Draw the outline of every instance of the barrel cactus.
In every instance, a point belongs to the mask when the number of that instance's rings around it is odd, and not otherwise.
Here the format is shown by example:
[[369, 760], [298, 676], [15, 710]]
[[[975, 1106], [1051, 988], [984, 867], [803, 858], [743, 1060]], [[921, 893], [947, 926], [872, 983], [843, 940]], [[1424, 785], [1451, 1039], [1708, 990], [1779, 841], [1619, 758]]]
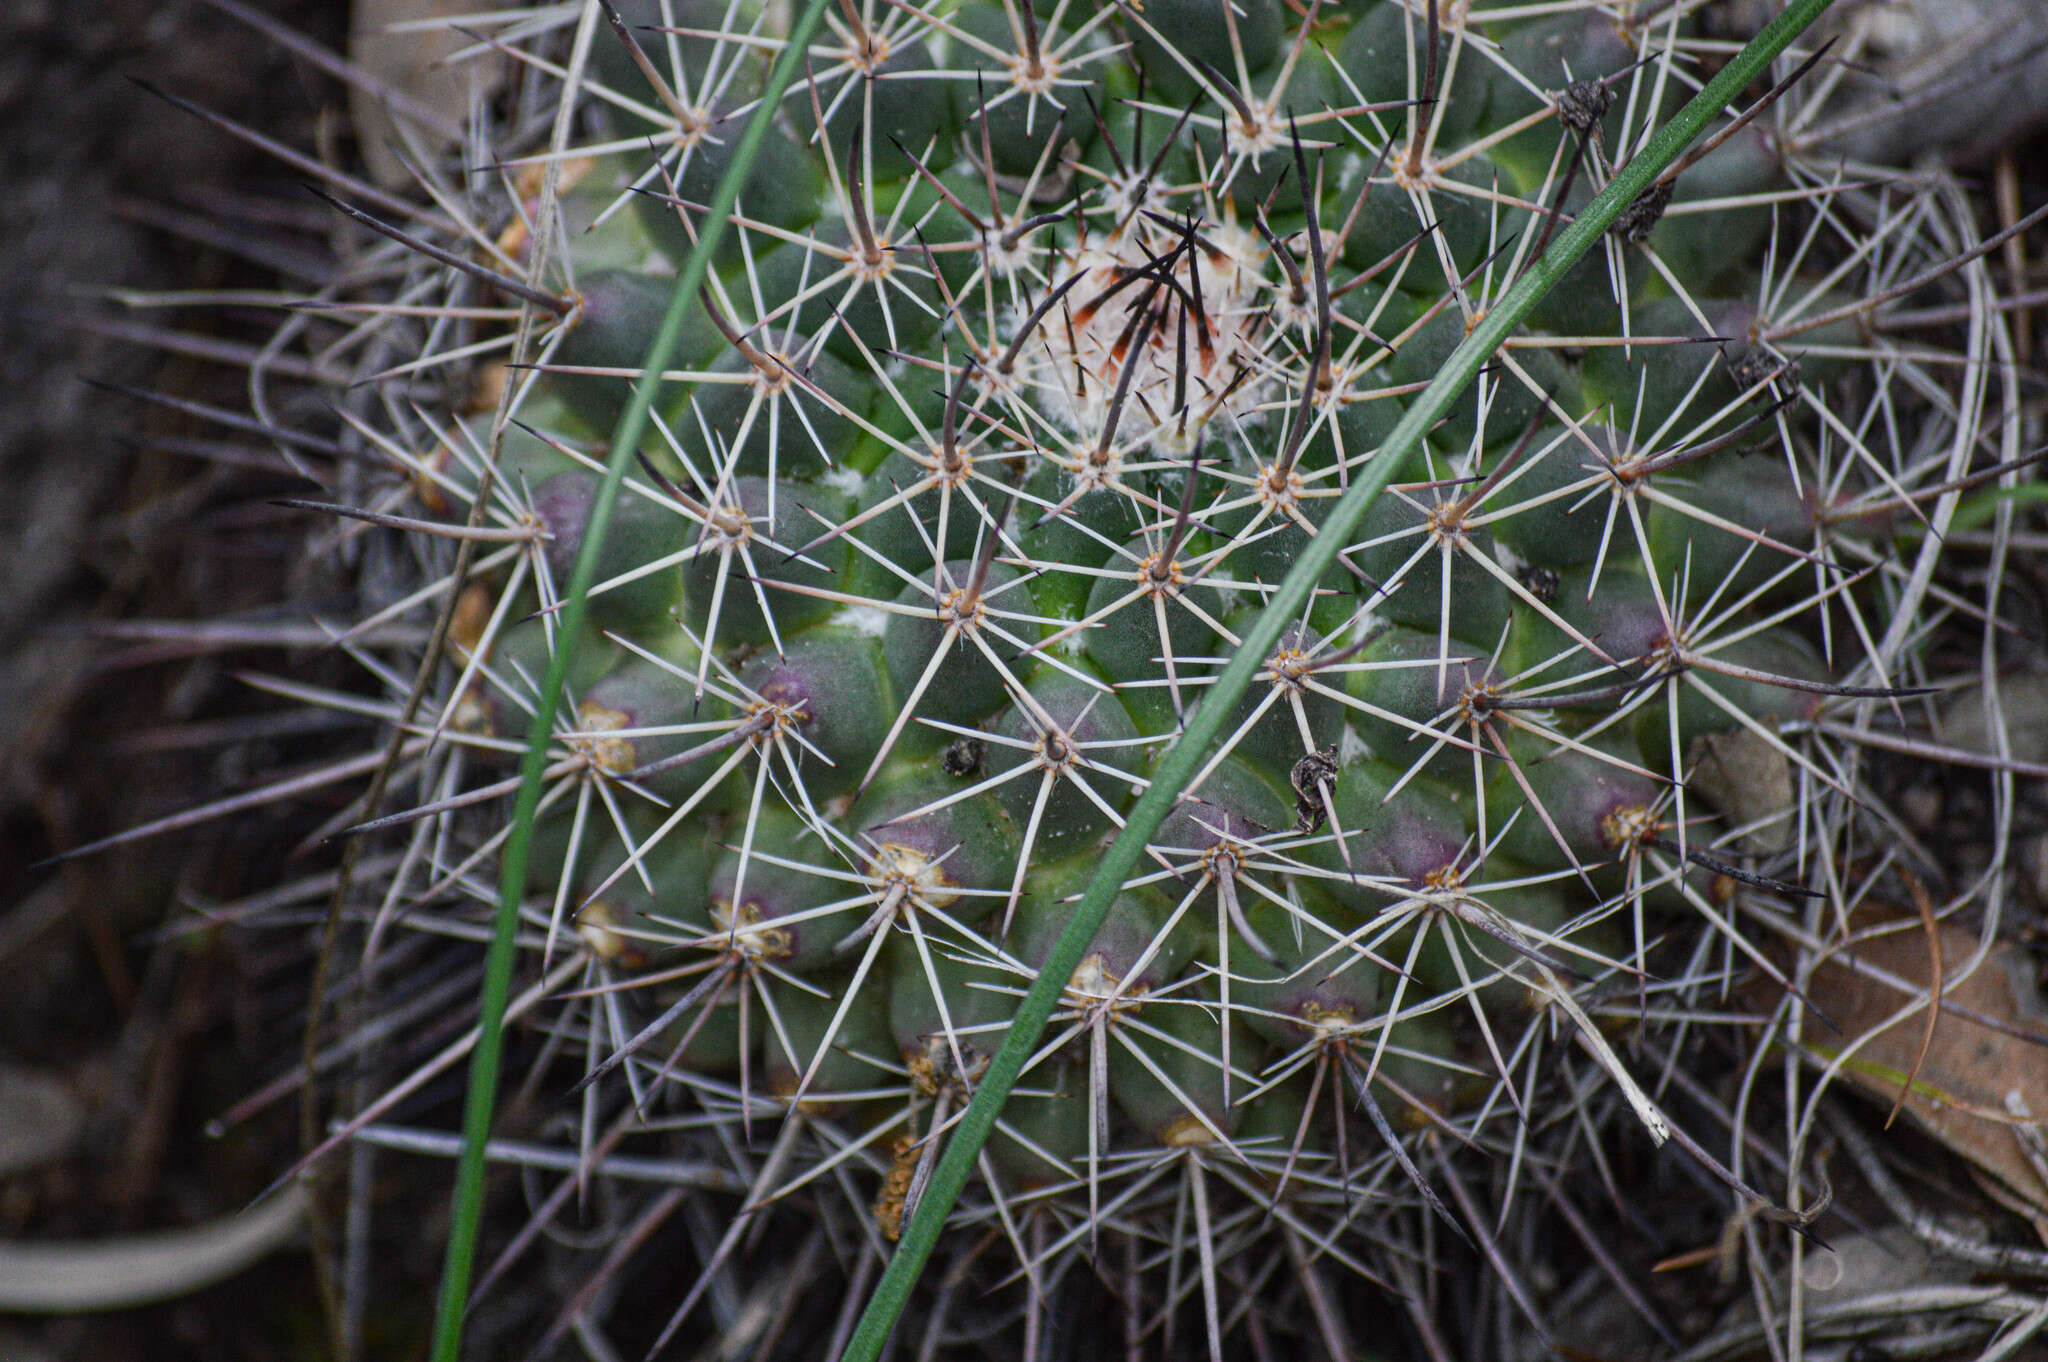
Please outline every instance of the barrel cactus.
[[[517, 756], [549, 662], [570, 647], [518, 936], [541, 1084], [577, 1085], [584, 1158], [640, 1148], [732, 1193], [658, 1310], [680, 1328], [784, 1215], [775, 1262], [824, 1253], [862, 1283], [919, 1202], [939, 1148], [1124, 817], [1286, 571], [1445, 357], [1728, 52], [1686, 5], [1370, 0], [844, 2], [829, 11], [774, 119], [692, 310], [610, 519], [581, 637], [559, 620], [619, 415], [793, 15], [760, 0], [646, 0], [481, 15], [465, 60], [499, 64], [484, 174], [406, 218], [334, 189], [379, 230], [384, 268], [336, 289], [378, 310], [375, 374], [342, 403], [347, 515], [386, 526], [374, 623], [424, 626], [374, 662], [382, 715], [414, 733], [374, 832], [396, 851], [358, 881], [389, 931], [470, 931], [506, 842]], [[1998, 317], [1934, 307], [1967, 293], [1982, 247], [1945, 181], [1808, 159], [1798, 135], [1817, 78], [1751, 91], [1584, 256], [1399, 468], [1282, 636], [1090, 944], [952, 1215], [918, 1326], [940, 1348], [1013, 1327], [1039, 1357], [1052, 1301], [1116, 1301], [1115, 1345], [1221, 1355], [1297, 1333], [1339, 1350], [1379, 1286], [1412, 1303], [1445, 1253], [1470, 1254], [1540, 1317], [1501, 1227], [1598, 1140], [1677, 1139], [1750, 1221], [1799, 1221], [1813, 1187], [1712, 1154], [1667, 1105], [1686, 1047], [1740, 1019], [1736, 980], [1775, 981], [1778, 1028], [1797, 1027], [1797, 959], [1892, 832], [1865, 784], [1865, 741], [1944, 682], [1925, 646], [1946, 619], [1980, 608], [1945, 565], [1941, 530], [1974, 487], [2016, 474], [2015, 433], [1997, 422]], [[445, 646], [419, 671], [424, 627], [446, 614]]]

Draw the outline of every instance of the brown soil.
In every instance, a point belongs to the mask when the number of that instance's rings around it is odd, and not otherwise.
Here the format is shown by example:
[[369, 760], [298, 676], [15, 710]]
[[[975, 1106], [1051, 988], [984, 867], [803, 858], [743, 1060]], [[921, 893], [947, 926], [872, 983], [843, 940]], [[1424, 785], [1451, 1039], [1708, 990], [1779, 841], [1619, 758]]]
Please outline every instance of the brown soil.
[[[226, 340], [261, 337], [266, 322], [206, 308], [127, 312], [92, 297], [94, 290], [224, 288], [272, 284], [271, 269], [203, 237], [221, 229], [314, 262], [321, 248], [299, 191], [272, 161], [134, 84], [138, 77], [304, 147], [341, 108], [333, 84], [206, 3], [115, 0], [87, 5], [10, 0], [0, 17], [0, 439], [0, 557], [9, 577], [0, 615], [0, 1055], [0, 1064], [55, 1073], [84, 1111], [82, 1131], [61, 1156], [0, 1179], [0, 1238], [97, 1238], [197, 1222], [239, 1210], [287, 1160], [296, 1140], [287, 1109], [218, 1141], [201, 1134], [208, 1119], [288, 1062], [304, 978], [299, 944], [272, 939], [257, 951], [214, 932], [159, 939], [157, 929], [191, 919], [189, 903], [246, 891], [245, 866], [275, 859], [305, 815], [263, 814], [58, 866], [36, 864], [54, 853], [190, 804], [291, 755], [280, 741], [246, 742], [247, 695], [227, 673], [256, 657], [198, 657], [94, 633], [109, 621], [223, 615], [260, 606], [296, 546], [287, 521], [266, 530], [264, 500], [286, 484], [171, 451], [174, 441], [218, 435], [194, 420], [86, 386], [89, 377], [245, 408], [237, 371], [83, 329], [86, 319], [196, 331]], [[0, 1357], [129, 1362], [324, 1356], [305, 1255], [285, 1252], [237, 1282], [164, 1306], [80, 1318], [0, 1320]], [[301, 31], [335, 43], [346, 25], [342, 0], [266, 0], [260, 7]], [[256, 203], [284, 207], [282, 220], [257, 222]]]

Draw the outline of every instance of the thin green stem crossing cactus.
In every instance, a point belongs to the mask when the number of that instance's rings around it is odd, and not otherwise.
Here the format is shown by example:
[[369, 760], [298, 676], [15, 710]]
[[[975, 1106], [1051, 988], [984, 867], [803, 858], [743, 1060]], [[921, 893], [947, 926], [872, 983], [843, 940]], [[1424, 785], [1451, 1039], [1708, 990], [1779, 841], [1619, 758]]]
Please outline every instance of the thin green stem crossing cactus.
[[[1833, 0], [1801, 0], [1760, 34], [1644, 147], [1471, 331], [1360, 470], [1252, 623], [1203, 703], [1190, 717], [1144, 794], [1133, 807], [1017, 1009], [843, 1357], [849, 1361], [878, 1358], [974, 1164], [1061, 995], [1146, 847], [1225, 732], [1231, 710], [1312, 596], [1317, 582], [1400, 464], [1475, 381], [1497, 349], [1574, 263], [1629, 209], [1756, 75], [1765, 69]], [[1659, 1144], [1667, 1137], [1660, 1116], [1646, 1106], [1642, 1114]]]
[[825, 0], [809, 0], [734, 151], [733, 161], [715, 191], [701, 241], [689, 254], [647, 350], [645, 369], [619, 419], [603, 480], [589, 504], [560, 616], [566, 641], [549, 662], [537, 698], [500, 875], [499, 905], [479, 1005], [479, 1040], [471, 1057], [464, 1134], [435, 1329], [434, 1357], [453, 1362], [460, 1354], [482, 1204], [485, 1157], [495, 1106], [520, 904], [525, 892], [534, 820], [542, 793], [557, 700], [571, 666], [630, 452], [638, 447], [661, 382], [736, 201], [769, 130], [773, 107], [795, 77], [798, 59], [824, 15]]

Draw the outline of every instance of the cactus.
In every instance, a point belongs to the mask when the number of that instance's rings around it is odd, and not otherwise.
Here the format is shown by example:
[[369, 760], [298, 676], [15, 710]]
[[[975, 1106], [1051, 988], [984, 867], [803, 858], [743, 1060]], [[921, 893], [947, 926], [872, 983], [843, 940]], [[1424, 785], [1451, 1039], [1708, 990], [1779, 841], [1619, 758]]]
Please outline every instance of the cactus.
[[[747, 1190], [677, 1296], [676, 1330], [762, 1219], [801, 1201], [841, 1255], [879, 1257], [918, 1202], [940, 1145], [1124, 816], [1297, 553], [1442, 361], [1716, 59], [1684, 6], [1158, 0], [1142, 5], [845, 2], [806, 52], [689, 319], [611, 520], [550, 752], [520, 928], [548, 1054], [584, 1053], [584, 1131], [643, 1123], [668, 1156], [728, 1163]], [[1978, 365], [1999, 326], [1905, 333], [1889, 313], [1971, 275], [1983, 253], [1938, 181], [1807, 162], [1796, 135], [1806, 90], [1790, 67], [1632, 206], [1397, 471], [1265, 665], [1094, 938], [952, 1218], [942, 1254], [1014, 1312], [1036, 1357], [1049, 1300], [1099, 1273], [1138, 1338], [1193, 1310], [1174, 1346], [1223, 1356], [1243, 1329], [1345, 1334], [1337, 1277], [1413, 1286], [1444, 1225], [1529, 1300], [1471, 1183], [1479, 1168], [1507, 1207], [1613, 1112], [1692, 1151], [1745, 1213], [1789, 1199], [1723, 1167], [1668, 1112], [1652, 1058], [1708, 1029], [1738, 974], [1786, 985], [1808, 902], [1842, 900], [1842, 870], [1887, 833], [1865, 790], [1861, 734], [1942, 683], [1924, 645], [1940, 621], [1975, 608], [1945, 572], [1938, 529], [1964, 490], [2018, 471]], [[370, 617], [453, 622], [417, 693], [404, 810], [374, 820], [404, 853], [378, 895], [431, 928], [471, 918], [459, 897], [501, 854], [515, 758], [549, 660], [570, 642], [557, 617], [620, 411], [788, 20], [751, 0], [648, 0], [579, 24], [487, 17], [518, 69], [522, 115], [498, 129], [506, 196], [378, 227], [407, 282], [378, 330], [383, 377], [431, 380], [433, 396], [348, 407], [347, 433], [381, 470], [340, 511], [405, 535], [411, 582]], [[1790, 797], [1760, 803], [1692, 775], [1731, 743], [1750, 743]], [[922, 1303], [932, 1340], [965, 1305], [948, 1285]], [[1306, 1302], [1305, 1322], [1245, 1319], [1250, 1299]], [[381, 668], [397, 716], [410, 669]]]

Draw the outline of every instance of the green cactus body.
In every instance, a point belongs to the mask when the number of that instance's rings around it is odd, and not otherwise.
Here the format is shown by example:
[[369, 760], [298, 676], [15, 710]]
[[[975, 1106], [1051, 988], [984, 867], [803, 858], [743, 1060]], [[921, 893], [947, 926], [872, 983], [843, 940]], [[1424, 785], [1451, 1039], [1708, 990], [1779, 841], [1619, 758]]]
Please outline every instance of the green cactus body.
[[[1688, 19], [1629, 27], [1596, 6], [1493, 21], [1481, 7], [1422, 4], [1023, 6], [971, 4], [844, 6], [781, 108], [613, 522], [592, 604], [606, 670], [577, 675], [551, 781], [589, 791], [575, 855], [558, 829], [534, 898], [605, 906], [650, 976], [681, 966], [722, 981], [630, 1060], [660, 1108], [773, 1145], [784, 1121], [835, 1131], [770, 1164], [757, 1203], [831, 1159], [812, 1191], [885, 1195], [891, 1233], [914, 1186], [875, 1129], [921, 1137], [964, 1100], [1099, 855], [1272, 588], [1402, 410], [1565, 214], [1578, 209], [1682, 93], [1660, 54], [1693, 51]], [[957, 1217], [1043, 1244], [1042, 1274], [1113, 1235], [1170, 1236], [1175, 1194], [1120, 1196], [1141, 1170], [1178, 1159], [1207, 1196], [1281, 1197], [1287, 1224], [1265, 1232], [1232, 1217], [1231, 1243], [1326, 1230], [1346, 1262], [1373, 1262], [1372, 1230], [1434, 1198], [1395, 1166], [1365, 1104], [1404, 1142], [1447, 1127], [1487, 1149], [1513, 1145], [1533, 1052], [1579, 1026], [1558, 998], [1628, 996], [1655, 967], [1652, 945], [1717, 934], [1732, 881], [1686, 857], [1728, 831], [1683, 783], [1699, 738], [1748, 726], [1772, 736], [1809, 790], [1835, 778], [1795, 737], [1862, 703], [1831, 685], [1885, 686], [1856, 630], [1882, 633], [1904, 578], [1856, 571], [1890, 548], [1867, 518], [1847, 548], [1816, 508], [1857, 495], [1815, 411], [1870, 401], [1852, 319], [1799, 329], [1839, 302], [1821, 250], [1759, 284], [1770, 213], [1743, 197], [1812, 183], [1763, 131], [1769, 120], [1677, 176], [1667, 217], [1647, 203], [1573, 272], [1370, 508], [1089, 951]], [[625, 401], [635, 368], [778, 32], [779, 11], [692, 2], [630, 9], [661, 86], [605, 50], [573, 191], [587, 218], [543, 271], [578, 303], [513, 408], [540, 417], [533, 471], [499, 485], [544, 538], [471, 588], [510, 594], [491, 654], [537, 678], [549, 606], [568, 575], [611, 418]], [[495, 665], [470, 683], [477, 731], [513, 737], [526, 687]], [[1802, 867], [1727, 850], [1765, 897]], [[1885, 474], [1917, 489], [1935, 480], [1901, 451]], [[622, 997], [650, 1017], [678, 994]]]

